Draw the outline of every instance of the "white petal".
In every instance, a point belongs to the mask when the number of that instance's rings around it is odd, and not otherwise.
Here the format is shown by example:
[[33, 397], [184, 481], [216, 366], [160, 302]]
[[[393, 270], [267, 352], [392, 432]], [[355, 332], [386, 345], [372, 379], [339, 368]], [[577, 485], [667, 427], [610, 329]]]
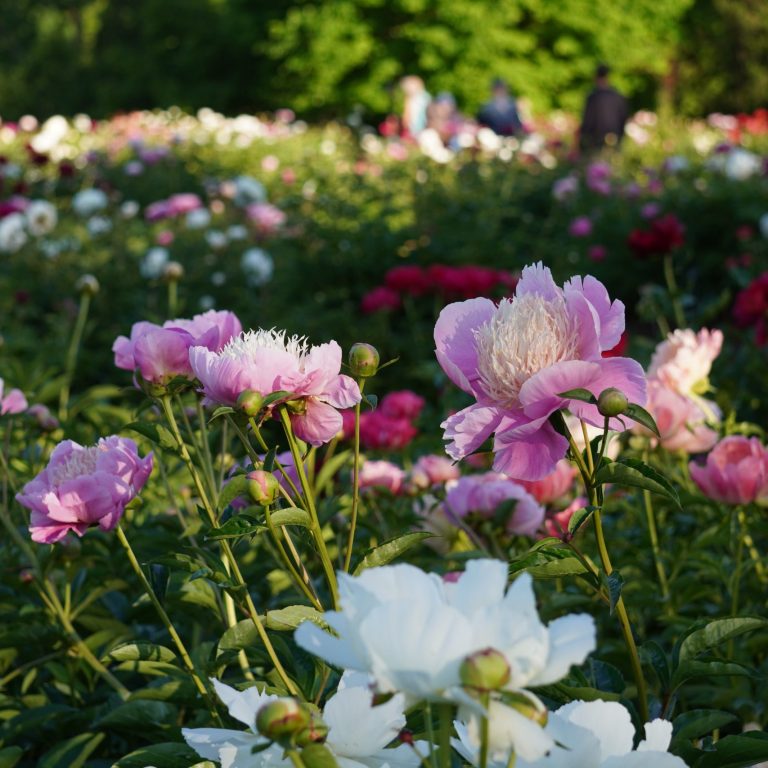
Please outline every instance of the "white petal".
[[456, 583], [445, 585], [449, 603], [466, 615], [470, 616], [488, 606], [500, 603], [503, 599], [508, 577], [508, 565], [500, 561], [487, 559], [469, 561], [464, 572]]
[[294, 634], [294, 640], [301, 648], [319, 657], [333, 666], [343, 669], [349, 668], [356, 669], [365, 669], [365, 665], [358, 656], [352, 644], [345, 638], [336, 637], [325, 631], [311, 621], [304, 621], [296, 630]]
[[673, 726], [671, 722], [661, 719], [657, 719], [645, 724], [644, 729], [646, 738], [637, 746], [637, 751], [653, 750], [663, 752], [667, 751], [672, 738]]
[[617, 702], [598, 701], [589, 702], [577, 701], [567, 704], [556, 711], [557, 715], [576, 725], [583, 727], [593, 733], [600, 742], [601, 759], [604, 760], [612, 756], [626, 755], [633, 750], [634, 730], [629, 713], [626, 708]]
[[572, 666], [581, 664], [596, 647], [596, 636], [594, 618], [585, 614], [571, 614], [555, 620], [548, 625], [549, 642], [550, 646], [546, 666], [530, 683], [534, 685], [544, 685], [556, 682], [565, 677]]
[[269, 695], [261, 692], [254, 686], [243, 691], [239, 691], [217, 680], [212, 678], [213, 687], [221, 701], [226, 705], [231, 716], [244, 724], [251, 729], [255, 729], [256, 714], [263, 705], [279, 698], [274, 695]]
[[236, 748], [244, 745], [251, 747], [264, 741], [260, 738], [249, 732], [225, 729], [205, 728], [188, 729], [184, 727], [182, 734], [188, 746], [192, 748], [204, 759], [219, 761], [221, 749], [228, 747]]

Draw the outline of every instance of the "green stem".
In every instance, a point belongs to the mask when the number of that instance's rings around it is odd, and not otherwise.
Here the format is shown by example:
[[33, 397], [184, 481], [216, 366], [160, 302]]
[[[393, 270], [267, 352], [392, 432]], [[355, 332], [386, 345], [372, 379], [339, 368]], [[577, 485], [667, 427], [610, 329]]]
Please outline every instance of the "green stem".
[[760, 581], [764, 584], [766, 583], [766, 571], [759, 553], [749, 530], [747, 517], [744, 508], [740, 507], [737, 510], [737, 515], [740, 526], [742, 539], [747, 548], [754, 565], [756, 573]]
[[682, 306], [680, 302], [679, 290], [674, 273], [674, 267], [671, 253], [664, 255], [663, 268], [666, 282], [672, 304], [674, 318], [677, 328], [685, 328], [686, 322]]
[[435, 737], [431, 703], [428, 699], [425, 705], [424, 717], [430, 749], [430, 763], [433, 768], [438, 768], [437, 758], [435, 745], [436, 741]]
[[205, 412], [200, 397], [195, 396], [195, 400], [200, 432], [200, 439], [203, 451], [204, 468], [208, 476], [211, 492], [214, 497], [217, 497], [219, 485], [217, 486], [212, 456], [209, 443]]
[[[481, 722], [480, 736], [481, 740], [479, 762], [479, 768], [487, 768], [489, 748], [489, 717], [483, 714]], [[481, 701], [482, 705], [486, 713], [489, 713], [490, 701], [490, 697], [489, 693], [483, 693]]]
[[439, 706], [439, 755], [441, 768], [451, 768], [451, 747], [450, 740], [452, 729], [454, 707], [448, 703], [441, 703]]
[[168, 306], [168, 312], [169, 318], [173, 318], [177, 315], [178, 301], [178, 281], [175, 279], [169, 279], [167, 284], [168, 288], [167, 292]]
[[64, 380], [60, 391], [59, 406], [59, 419], [64, 422], [67, 418], [71, 386], [75, 371], [79, 349], [88, 315], [91, 299], [91, 295], [87, 290], [80, 293], [80, 301], [77, 317], [66, 358]]
[[[343, 568], [344, 572], [349, 572], [353, 550], [357, 523], [359, 502], [360, 449], [360, 423], [361, 401], [358, 401], [355, 406], [354, 447], [353, 482], [353, 495], [347, 546]], [[359, 379], [359, 385], [361, 396], [364, 388], [365, 379]]]
[[210, 707], [212, 716], [218, 721], [219, 717], [213, 700], [207, 688], [198, 674], [194, 664], [181, 638], [167, 613], [157, 597], [149, 581], [144, 573], [120, 524], [116, 528], [117, 537], [124, 549], [132, 567], [161, 620], [172, 639], [197, 688]]
[[333, 608], [338, 609], [339, 600], [336, 576], [324, 540], [322, 530], [314, 501], [314, 497], [307, 478], [302, 458], [294, 437], [289, 415], [286, 408], [279, 408], [280, 416], [299, 478], [307, 510], [311, 520], [311, 531], [313, 535], [331, 593]]
[[290, 760], [294, 768], [307, 768], [299, 752], [295, 749], [288, 749], [285, 753]]

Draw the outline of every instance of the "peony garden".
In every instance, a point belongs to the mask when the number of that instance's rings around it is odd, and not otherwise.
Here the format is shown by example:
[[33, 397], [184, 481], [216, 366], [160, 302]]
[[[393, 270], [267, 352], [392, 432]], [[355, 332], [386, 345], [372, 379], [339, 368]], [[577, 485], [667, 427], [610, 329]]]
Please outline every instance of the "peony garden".
[[685, 120], [645, 111], [631, 116], [622, 153], [573, 158], [566, 143], [573, 124], [561, 113], [538, 118], [524, 139], [469, 131], [453, 149], [409, 142], [357, 122], [305, 122], [286, 108], [264, 117], [174, 110], [129, 112], [101, 121], [82, 115], [0, 122], [0, 548], [0, 768], [461, 768], [735, 768], [768, 764], [768, 557], [768, 394], [768, 116], [765, 111]]

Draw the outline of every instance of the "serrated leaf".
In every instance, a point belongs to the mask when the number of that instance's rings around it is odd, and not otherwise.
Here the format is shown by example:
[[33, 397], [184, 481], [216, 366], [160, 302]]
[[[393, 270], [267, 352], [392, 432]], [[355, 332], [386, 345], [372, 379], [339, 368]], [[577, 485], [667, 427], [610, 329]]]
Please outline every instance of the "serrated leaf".
[[727, 640], [745, 633], [768, 626], [768, 620], [755, 617], [737, 617], [712, 620], [704, 626], [693, 630], [682, 640], [679, 648], [678, 659], [681, 664], [685, 661], [693, 659], [701, 653], [714, 647]]
[[621, 593], [624, 581], [619, 571], [615, 570], [606, 577], [606, 581], [610, 600], [610, 614], [613, 615], [616, 605], [621, 597]]
[[648, 465], [641, 461], [633, 459], [621, 459], [616, 461], [604, 463], [597, 472], [595, 479], [598, 484], [612, 483], [620, 485], [642, 488], [651, 492], [668, 498], [680, 507], [679, 498], [677, 492], [664, 476]]
[[638, 404], [630, 403], [626, 410], [622, 415], [633, 420], [648, 429], [660, 439], [661, 436], [654, 418], [650, 413]]
[[354, 570], [353, 575], [358, 575], [367, 568], [375, 567], [387, 564], [408, 550], [434, 535], [428, 532], [413, 532], [387, 541], [369, 550]]
[[703, 737], [738, 719], [734, 714], [718, 710], [696, 709], [684, 713], [676, 717], [673, 721], [673, 739], [691, 740]]
[[235, 538], [245, 536], [258, 534], [267, 530], [266, 526], [255, 518], [246, 514], [238, 514], [229, 519], [227, 522], [217, 528], [209, 530], [205, 537], [206, 540], [217, 540]]
[[569, 535], [574, 536], [577, 532], [591, 517], [597, 508], [593, 506], [588, 506], [576, 510], [571, 517], [568, 524], [568, 531]]
[[556, 396], [564, 399], [581, 401], [593, 405], [597, 405], [597, 399], [592, 392], [584, 388], [575, 388], [558, 394]]
[[270, 514], [272, 523], [277, 526], [288, 525], [295, 525], [310, 528], [312, 524], [311, 519], [307, 511], [303, 509], [295, 507], [289, 507], [282, 509], [276, 510]]
[[302, 605], [295, 605], [280, 609], [267, 611], [265, 622], [268, 629], [279, 631], [290, 631], [294, 630], [302, 623], [308, 620], [318, 625], [324, 629], [329, 629], [328, 624], [322, 619], [323, 614], [310, 606]]
[[110, 660], [118, 662], [129, 661], [148, 661], [173, 662], [176, 658], [176, 654], [167, 647], [147, 642], [127, 642], [113, 648], [105, 655], [104, 660]]

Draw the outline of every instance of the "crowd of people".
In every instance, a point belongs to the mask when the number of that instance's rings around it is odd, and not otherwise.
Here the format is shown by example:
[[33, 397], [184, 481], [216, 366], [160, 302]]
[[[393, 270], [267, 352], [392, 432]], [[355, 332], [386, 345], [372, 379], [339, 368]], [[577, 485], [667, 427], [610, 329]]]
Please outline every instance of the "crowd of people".
[[[448, 92], [442, 92], [433, 97], [428, 91], [422, 78], [416, 75], [409, 75], [401, 78], [400, 85], [403, 97], [402, 115], [391, 114], [381, 126], [382, 134], [422, 143], [439, 141], [446, 149], [455, 151], [461, 148], [462, 135], [475, 134], [480, 128], [487, 128], [500, 137], [524, 138], [529, 132], [525, 111], [502, 78], [492, 80], [490, 98], [473, 117], [462, 114], [458, 109], [454, 96]], [[583, 112], [573, 146], [574, 154], [595, 152], [608, 148], [618, 148], [624, 135], [624, 127], [629, 115], [627, 100], [610, 84], [610, 71], [607, 65], [601, 63], [596, 70], [594, 87], [586, 98]]]

